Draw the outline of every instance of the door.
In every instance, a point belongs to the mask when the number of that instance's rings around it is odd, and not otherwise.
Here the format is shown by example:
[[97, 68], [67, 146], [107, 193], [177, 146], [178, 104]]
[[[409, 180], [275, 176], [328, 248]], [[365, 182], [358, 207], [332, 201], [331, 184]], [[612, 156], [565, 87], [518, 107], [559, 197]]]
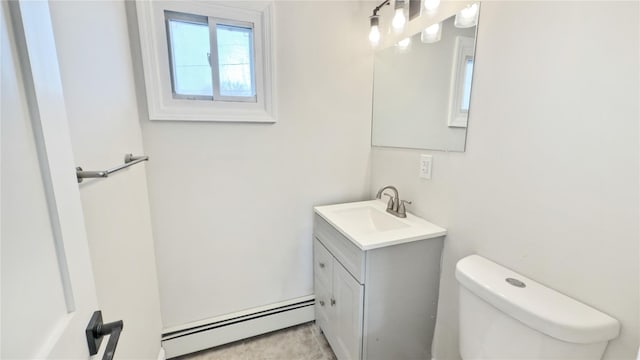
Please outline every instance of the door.
[[89, 357], [85, 329], [93, 312], [98, 309], [78, 186], [76, 181], [64, 101], [48, 5], [45, 1], [3, 1], [0, 6], [1, 86], [1, 136], [0, 140], [1, 174], [0, 186], [1, 214], [1, 319], [0, 358], [85, 359]]
[[363, 295], [364, 297], [363, 285], [359, 284], [347, 270], [336, 261], [334, 264], [333, 275], [333, 298], [330, 302], [334, 309], [333, 316], [331, 320], [334, 324], [333, 328], [336, 333], [334, 350], [337, 358], [343, 360], [350, 359], [355, 360], [361, 358], [362, 346], [363, 316]]

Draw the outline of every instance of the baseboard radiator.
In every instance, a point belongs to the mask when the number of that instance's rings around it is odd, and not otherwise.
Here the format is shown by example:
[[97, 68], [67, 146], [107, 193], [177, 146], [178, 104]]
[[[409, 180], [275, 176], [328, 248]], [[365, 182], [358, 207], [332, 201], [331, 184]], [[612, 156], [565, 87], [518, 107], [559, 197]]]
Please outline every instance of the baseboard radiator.
[[162, 346], [165, 351], [167, 359], [210, 348], [285, 328], [315, 320], [314, 307], [314, 298], [311, 296], [286, 302], [229, 315], [221, 319], [213, 319], [209, 322], [204, 323], [200, 322], [191, 326], [185, 326], [179, 329], [166, 329], [162, 336]]

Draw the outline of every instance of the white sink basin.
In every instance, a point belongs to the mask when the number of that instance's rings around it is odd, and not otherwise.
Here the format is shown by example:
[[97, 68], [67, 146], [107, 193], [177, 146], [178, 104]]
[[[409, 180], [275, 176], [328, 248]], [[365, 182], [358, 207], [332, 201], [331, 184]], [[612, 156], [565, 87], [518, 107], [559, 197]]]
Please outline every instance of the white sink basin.
[[386, 201], [380, 200], [367, 201], [314, 207], [315, 212], [329, 223], [362, 250], [368, 250], [396, 244], [438, 237], [446, 235], [446, 230], [423, 219], [408, 213], [406, 218], [399, 218], [386, 212]]
[[389, 215], [383, 211], [379, 210], [372, 206], [366, 205], [360, 207], [353, 207], [335, 211], [334, 214], [343, 220], [353, 225], [353, 227], [364, 233], [371, 233], [380, 232], [404, 228], [410, 226]]

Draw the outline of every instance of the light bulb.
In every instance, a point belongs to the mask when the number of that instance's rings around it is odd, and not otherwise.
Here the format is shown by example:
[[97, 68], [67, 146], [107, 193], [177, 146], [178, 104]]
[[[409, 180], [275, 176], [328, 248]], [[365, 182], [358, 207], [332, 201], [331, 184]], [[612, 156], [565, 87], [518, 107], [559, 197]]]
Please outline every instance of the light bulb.
[[379, 28], [379, 16], [374, 14], [370, 18], [370, 27], [369, 40], [372, 46], [374, 47], [378, 45], [380, 40], [381, 36]]
[[437, 23], [428, 27], [422, 31], [421, 36], [421, 42], [426, 43], [434, 43], [440, 40], [441, 39], [442, 29], [441, 23]]
[[425, 8], [428, 12], [432, 12], [436, 10], [440, 4], [440, 0], [424, 0], [424, 6]]
[[406, 23], [406, 18], [404, 12], [404, 7], [405, 3], [404, 0], [395, 0], [395, 12], [394, 16], [392, 20], [392, 26], [395, 32], [399, 33], [403, 31]]
[[466, 28], [476, 26], [477, 22], [478, 12], [478, 5], [479, 4], [475, 3], [468, 6], [463, 9], [457, 14], [455, 18], [454, 25], [459, 28]]
[[392, 25], [395, 31], [400, 32], [402, 31], [406, 22], [406, 19], [404, 15], [404, 10], [402, 9], [396, 9], [395, 14], [392, 21]]
[[425, 29], [425, 32], [430, 35], [435, 35], [440, 32], [440, 23], [437, 23], [430, 26]]
[[369, 40], [372, 46], [376, 47], [379, 43], [381, 36], [378, 25], [371, 26], [371, 27], [369, 35]]
[[461, 10], [461, 15], [465, 18], [471, 18], [475, 16], [477, 12], [478, 8], [478, 5], [475, 3], [468, 6]]
[[397, 45], [401, 50], [403, 50], [407, 49], [410, 44], [411, 40], [409, 37], [406, 38], [398, 42]]

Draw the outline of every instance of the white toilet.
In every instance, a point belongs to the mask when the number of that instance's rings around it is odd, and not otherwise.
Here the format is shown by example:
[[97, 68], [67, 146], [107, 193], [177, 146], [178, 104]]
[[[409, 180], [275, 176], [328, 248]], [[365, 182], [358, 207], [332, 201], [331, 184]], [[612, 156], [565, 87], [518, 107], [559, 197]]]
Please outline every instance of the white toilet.
[[463, 359], [601, 359], [609, 340], [617, 338], [621, 326], [617, 320], [599, 311], [477, 255], [472, 255], [460, 260], [456, 267], [456, 277], [459, 283], [460, 339], [460, 352]]

